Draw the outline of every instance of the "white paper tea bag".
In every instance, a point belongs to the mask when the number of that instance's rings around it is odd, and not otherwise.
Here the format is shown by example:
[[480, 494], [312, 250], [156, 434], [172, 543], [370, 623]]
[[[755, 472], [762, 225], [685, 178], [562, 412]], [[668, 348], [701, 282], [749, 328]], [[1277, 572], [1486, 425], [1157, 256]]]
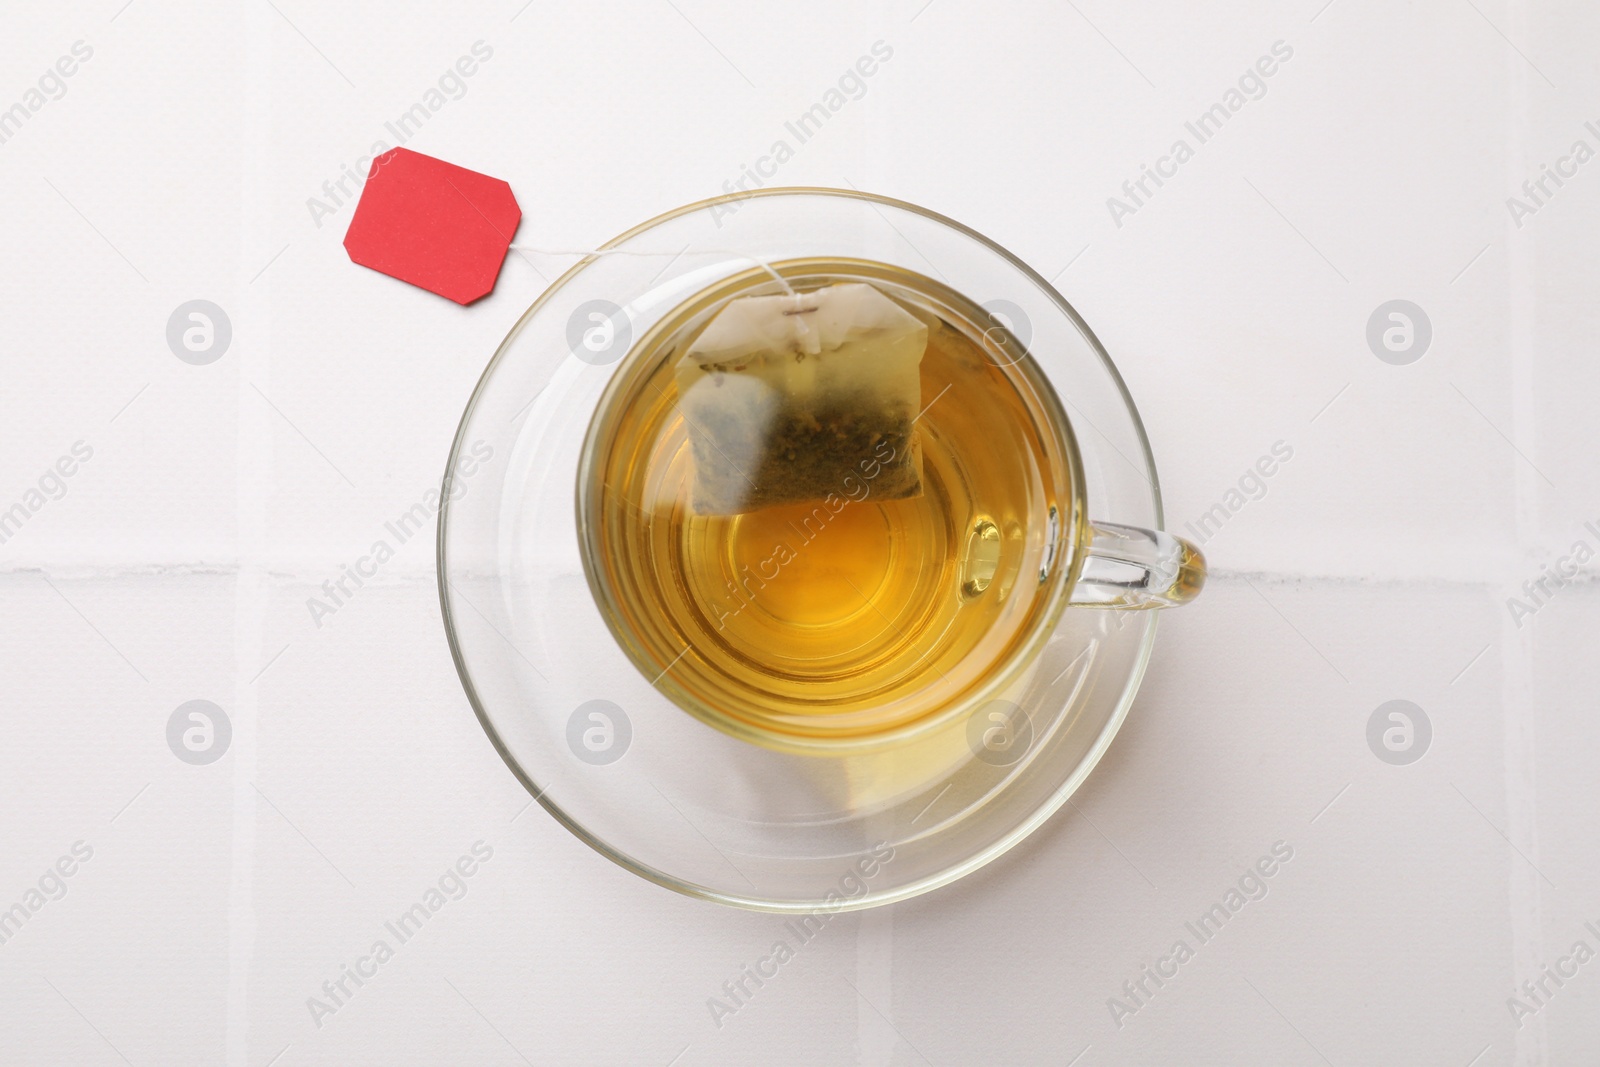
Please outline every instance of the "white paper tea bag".
[[735, 514], [770, 506], [836, 499], [899, 499], [921, 492], [920, 451], [912, 427], [921, 402], [919, 366], [927, 343], [927, 325], [868, 283], [842, 283], [799, 294], [743, 297], [730, 301], [701, 332], [675, 366], [680, 405], [688, 423], [693, 452], [693, 508], [698, 515]]

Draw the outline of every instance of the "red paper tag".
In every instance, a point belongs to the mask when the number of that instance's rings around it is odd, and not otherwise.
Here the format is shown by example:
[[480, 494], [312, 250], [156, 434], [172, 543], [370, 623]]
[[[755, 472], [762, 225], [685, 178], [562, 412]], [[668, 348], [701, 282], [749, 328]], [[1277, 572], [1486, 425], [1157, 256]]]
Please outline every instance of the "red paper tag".
[[508, 183], [404, 148], [395, 148], [375, 158], [343, 243], [354, 262], [467, 305], [491, 292], [522, 216]]

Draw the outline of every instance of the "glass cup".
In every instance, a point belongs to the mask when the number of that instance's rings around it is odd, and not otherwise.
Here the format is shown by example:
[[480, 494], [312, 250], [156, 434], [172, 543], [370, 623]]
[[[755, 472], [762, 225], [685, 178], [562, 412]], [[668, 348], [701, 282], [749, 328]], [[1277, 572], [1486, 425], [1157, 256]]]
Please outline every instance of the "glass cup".
[[[600, 399], [583, 447], [577, 481], [579, 534], [585, 572], [612, 634], [642, 674], [689, 714], [745, 740], [790, 751], [833, 753], [901, 744], [993, 700], [1028, 669], [1067, 605], [1145, 609], [1181, 603], [1196, 594], [1204, 577], [1198, 551], [1182, 540], [1141, 528], [1087, 521], [1076, 436], [1055, 391], [1016, 334], [970, 298], [923, 274], [876, 262], [811, 258], [762, 263], [709, 286], [656, 322], [628, 351]], [[819, 297], [863, 284], [890, 299], [889, 313], [925, 352], [903, 404], [854, 379], [850, 396], [834, 397], [815, 388], [827, 351], [807, 355], [803, 341], [816, 333], [785, 319], [821, 313]], [[793, 329], [793, 354], [757, 332], [705, 374], [685, 352], [722, 317], [755, 298], [768, 309], [767, 328]], [[920, 484], [910, 498], [874, 496], [873, 485], [896, 481], [903, 466]], [[697, 512], [696, 482], [717, 475], [721, 507]], [[837, 348], [862, 377], [885, 352]], [[818, 410], [850, 427], [832, 434], [817, 421]], [[756, 506], [764, 498], [793, 496], [796, 478], [804, 482], [793, 502]], [[755, 363], [759, 378], [721, 370]], [[875, 426], [882, 462], [866, 447]], [[785, 385], [806, 391], [792, 408]]]
[[[466, 411], [447, 467], [440, 518], [440, 589], [448, 636], [465, 688], [491, 740], [530, 793], [578, 836], [626, 868], [672, 889], [731, 904], [777, 911], [858, 908], [914, 895], [975, 869], [1020, 840], [1066, 800], [1099, 758], [1127, 713], [1154, 639], [1155, 608], [1189, 601], [1204, 583], [1204, 563], [1193, 545], [1162, 532], [1159, 493], [1145, 434], [1120, 376], [1086, 324], [1044, 280], [1003, 249], [960, 224], [912, 205], [847, 190], [778, 189], [692, 204], [634, 229], [575, 266], [529, 309], [494, 356]], [[930, 573], [920, 597], [1002, 604], [977, 627], [933, 626], [928, 649], [894, 649], [884, 671], [817, 673], [826, 655], [758, 656], [703, 620], [729, 611], [663, 610], [684, 580], [652, 560], [716, 553], [745, 519], [691, 517], [659, 528], [619, 520], [648, 485], [653, 515], [686, 514], [687, 434], [676, 392], [662, 385], [662, 369], [713, 315], [741, 296], [813, 292], [828, 284], [866, 282], [981, 354], [983, 373], [1015, 394], [1016, 426], [994, 423], [997, 443], [1008, 433], [1030, 433], [1029, 505], [999, 522], [946, 506], [937, 561], [922, 561], [913, 542], [884, 557], [884, 574]], [[913, 501], [858, 500], [853, 516], [897, 515], [909, 523], [955, 494], [950, 466], [923, 459], [924, 493]], [[959, 424], [961, 391], [946, 398], [924, 362], [921, 435]], [[619, 450], [629, 418], [649, 408], [657, 419], [643, 449]], [[782, 639], [827, 641], [828, 618]], [[1003, 588], [990, 589], [994, 558], [1012, 558]], [[680, 539], [664, 554], [649, 551], [664, 529]]]

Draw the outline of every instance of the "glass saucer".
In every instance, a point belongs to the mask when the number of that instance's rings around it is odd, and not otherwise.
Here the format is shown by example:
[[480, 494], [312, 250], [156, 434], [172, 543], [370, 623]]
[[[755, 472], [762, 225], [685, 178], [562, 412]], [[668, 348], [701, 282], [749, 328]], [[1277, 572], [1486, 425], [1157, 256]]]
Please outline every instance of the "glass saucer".
[[[1162, 518], [1155, 468], [1138, 414], [1113, 364], [1081, 318], [1047, 282], [1006, 250], [956, 222], [903, 202], [847, 190], [771, 189], [687, 205], [624, 234], [562, 275], [524, 314], [493, 356], [467, 407], [449, 457], [439, 520], [439, 587], [447, 636], [464, 688], [489, 738], [514, 774], [549, 813], [597, 851], [644, 878], [686, 894], [741, 907], [788, 913], [868, 907], [914, 896], [975, 870], [1022, 840], [1069, 799], [1107, 749], [1131, 705], [1153, 644], [1157, 612], [1066, 606], [1029, 663], [988, 704], [896, 743], [864, 750], [786, 751], [731, 735], [686, 712], [628, 657], [601, 613], [586, 575], [575, 499], [585, 439], [606, 390], [632, 344], [698, 294], [755, 266], [818, 258], [866, 260], [933, 277], [990, 312], [996, 329], [1019, 342], [1058, 396], [1076, 437], [1085, 513], [1097, 522], [1160, 530]], [[1007, 719], [1005, 744], [992, 745], [986, 707], [1001, 705], [1022, 713]]]

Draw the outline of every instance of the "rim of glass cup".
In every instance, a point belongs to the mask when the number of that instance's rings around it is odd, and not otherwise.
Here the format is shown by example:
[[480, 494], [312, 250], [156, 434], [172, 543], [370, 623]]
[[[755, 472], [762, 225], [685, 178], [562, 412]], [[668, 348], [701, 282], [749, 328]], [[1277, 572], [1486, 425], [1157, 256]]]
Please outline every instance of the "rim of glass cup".
[[[805, 277], [811, 270], [856, 269], [858, 280], [887, 265], [867, 260], [821, 257], [796, 257], [751, 268], [710, 285], [667, 314], [642, 337], [622, 360], [599, 400], [579, 458], [576, 505], [585, 576], [611, 633], [633, 665], [687, 714], [738, 739], [781, 752], [826, 757], [881, 752], [938, 733], [1002, 693], [1028, 671], [1059, 625], [1083, 568], [1091, 533], [1082, 460], [1074, 429], [1046, 373], [1026, 351], [1010, 365], [1032, 391], [1039, 409], [1046, 415], [1061, 453], [1071, 515], [1062, 536], [1068, 554], [1062, 566], [1051, 571], [1049, 589], [1038, 613], [1018, 634], [1019, 644], [995, 662], [970, 691], [933, 710], [867, 734], [789, 732], [770, 714], [755, 716], [760, 722], [723, 713], [678, 683], [657, 663], [649, 662], [644, 640], [628, 633], [619, 621], [620, 595], [595, 563], [601, 554], [599, 523], [606, 423], [620, 417], [619, 405], [650, 369], [632, 357], [651, 354], [649, 346], [670, 335], [666, 328], [681, 328], [686, 310], [710, 310], [744, 289], [771, 283], [771, 273]], [[958, 304], [971, 299], [920, 272], [901, 271], [915, 278], [919, 295], [939, 301], [945, 311], [977, 326]]]
[[[987, 865], [1023, 841], [1065, 804], [1101, 760], [1129, 714], [1152, 654], [1159, 612], [1138, 612], [1148, 618], [1145, 633], [1114, 710], [1089, 749], [1058, 789], [1023, 820], [980, 851], [955, 864], [917, 880], [844, 901], [781, 900], [727, 893], [676, 878], [615, 849], [562, 809], [524, 769], [504, 741], [484, 707], [463, 656], [448, 593], [447, 568], [451, 480], [480, 397], [525, 325], [558, 291], [599, 258], [592, 253], [583, 257], [541, 292], [507, 332], [477, 380], [459, 422], [446, 463], [436, 530], [436, 580], [447, 641], [463, 689], [483, 730], [509, 770], [539, 804], [568, 831], [599, 854], [641, 878], [684, 895], [742, 909], [782, 914], [803, 914], [825, 908], [831, 912], [855, 911], [909, 899], [953, 882]], [[1154, 529], [1165, 527], [1158, 474], [1144, 424], [1120, 371], [1088, 324], [1054, 286], [1018, 256], [985, 235], [941, 213], [899, 199], [857, 190], [825, 187], [785, 186], [717, 196], [681, 205], [634, 226], [596, 248], [598, 253], [619, 246], [664, 222], [723, 204], [770, 197], [827, 196], [888, 206], [924, 217], [958, 232], [995, 253], [1035, 285], [1072, 322], [1110, 375], [1134, 428], [1150, 486]]]

